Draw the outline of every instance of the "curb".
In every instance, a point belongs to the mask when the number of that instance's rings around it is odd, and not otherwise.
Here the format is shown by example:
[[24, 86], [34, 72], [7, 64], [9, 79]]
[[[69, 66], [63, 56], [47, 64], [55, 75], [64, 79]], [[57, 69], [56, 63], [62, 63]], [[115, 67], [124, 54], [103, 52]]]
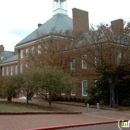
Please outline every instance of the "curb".
[[63, 111], [59, 112], [52, 112], [48, 111], [50, 112], [1, 112], [0, 115], [33, 115], [46, 114], [82, 114], [82, 112], [63, 112], [65, 111], [61, 112]]
[[103, 124], [107, 124], [118, 123], [118, 121], [107, 121], [105, 122], [98, 122], [90, 123], [76, 124], [65, 125], [59, 126], [55, 126], [47, 127], [39, 128], [25, 129], [23, 130], [50, 130], [61, 129], [73, 127], [78, 127], [87, 126], [98, 125]]

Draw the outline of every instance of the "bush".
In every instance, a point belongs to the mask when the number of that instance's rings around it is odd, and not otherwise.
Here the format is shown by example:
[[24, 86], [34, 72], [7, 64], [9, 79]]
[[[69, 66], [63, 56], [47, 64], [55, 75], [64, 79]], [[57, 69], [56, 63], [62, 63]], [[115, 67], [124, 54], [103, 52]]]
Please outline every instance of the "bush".
[[85, 98], [82, 98], [81, 101], [83, 103], [85, 103]]
[[68, 101], [69, 100], [68, 97], [64, 97], [66, 98], [63, 100]]
[[125, 106], [130, 106], [130, 99], [122, 101], [122, 105]]
[[69, 99], [70, 102], [74, 100], [73, 99], [71, 96]]
[[95, 105], [96, 104], [94, 99], [92, 98], [88, 99], [85, 100], [85, 106], [88, 102], [89, 105]]
[[73, 99], [74, 102], [77, 102], [77, 98], [75, 96]]
[[81, 102], [82, 101], [80, 97], [79, 99], [78, 97], [77, 102]]
[[60, 96], [59, 97], [58, 96], [56, 100], [59, 101], [64, 101], [64, 98]]

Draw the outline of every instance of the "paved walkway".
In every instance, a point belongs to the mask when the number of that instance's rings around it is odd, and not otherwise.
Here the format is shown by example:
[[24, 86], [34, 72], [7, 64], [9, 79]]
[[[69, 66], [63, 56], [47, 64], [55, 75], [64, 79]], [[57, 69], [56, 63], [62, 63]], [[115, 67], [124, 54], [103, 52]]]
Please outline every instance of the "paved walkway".
[[[81, 107], [66, 105], [53, 103], [52, 105], [56, 107], [59, 107], [65, 110], [72, 111], [80, 111], [83, 113], [79, 115], [75, 114], [75, 115], [68, 114], [62, 115], [57, 114], [51, 115], [53, 114], [45, 115], [25, 115], [19, 116], [21, 115], [9, 116], [0, 116], [0, 130], [19, 130], [35, 128], [44, 127], [58, 126], [74, 124], [95, 123], [94, 122], [115, 121], [117, 121], [122, 118], [125, 119], [130, 119], [130, 111], [116, 111], [104, 110], [100, 110], [100, 112], [97, 112], [96, 109], [90, 108], [90, 113], [86, 113], [86, 109], [85, 107]], [[48, 103], [44, 101], [34, 100], [33, 100], [29, 103], [40, 104], [38, 105], [48, 106]], [[15, 99], [13, 101], [25, 102], [25, 100], [21, 100]]]

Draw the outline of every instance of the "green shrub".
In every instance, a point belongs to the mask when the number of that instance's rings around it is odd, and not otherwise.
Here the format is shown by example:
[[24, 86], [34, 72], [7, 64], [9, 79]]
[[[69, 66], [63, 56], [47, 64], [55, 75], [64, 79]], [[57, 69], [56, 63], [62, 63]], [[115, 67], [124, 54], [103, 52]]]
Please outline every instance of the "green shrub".
[[68, 101], [69, 100], [68, 97], [64, 97], [66, 98], [63, 100]]
[[77, 102], [77, 98], [75, 96], [73, 99], [74, 102]]
[[85, 103], [85, 100], [87, 99], [83, 98], [81, 100], [82, 103]]
[[80, 97], [79, 99], [78, 97], [77, 102], [81, 102], [82, 101]]
[[88, 102], [89, 105], [95, 105], [96, 104], [94, 99], [92, 98], [88, 99], [85, 100], [85, 106]]
[[130, 99], [129, 99], [122, 101], [122, 105], [125, 106], [130, 106]]
[[69, 99], [70, 102], [74, 100], [73, 99], [71, 96]]

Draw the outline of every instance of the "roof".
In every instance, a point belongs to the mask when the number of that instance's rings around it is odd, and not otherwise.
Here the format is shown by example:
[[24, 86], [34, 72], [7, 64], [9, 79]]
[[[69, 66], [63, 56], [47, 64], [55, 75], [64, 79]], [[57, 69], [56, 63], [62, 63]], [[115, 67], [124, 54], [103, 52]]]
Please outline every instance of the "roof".
[[1, 64], [5, 64], [6, 63], [18, 61], [18, 55], [14, 55], [14, 56], [2, 62]]
[[15, 53], [11, 51], [2, 51], [4, 52], [0, 52], [0, 61], [4, 61], [9, 58], [15, 55]]
[[29, 42], [33, 41], [41, 37], [41, 36], [45, 36], [50, 34], [53, 33], [57, 33], [61, 31], [64, 32], [68, 31], [72, 32], [73, 30], [73, 22], [71, 18], [69, 17], [68, 16], [68, 15], [61, 14], [57, 14], [55, 15], [46, 22], [43, 24], [29, 35], [26, 37], [15, 46], [17, 46], [28, 43]]

